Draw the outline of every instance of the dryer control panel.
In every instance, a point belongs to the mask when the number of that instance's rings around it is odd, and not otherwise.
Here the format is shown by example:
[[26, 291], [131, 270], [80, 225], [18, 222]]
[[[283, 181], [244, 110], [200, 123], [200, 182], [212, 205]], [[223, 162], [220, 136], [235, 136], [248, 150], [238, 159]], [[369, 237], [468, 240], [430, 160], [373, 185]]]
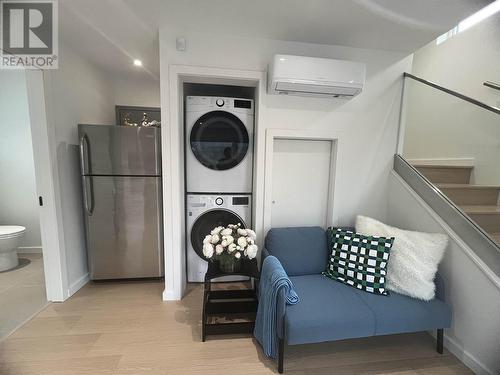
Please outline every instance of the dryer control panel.
[[188, 195], [187, 200], [187, 206], [190, 210], [192, 208], [196, 209], [225, 208], [230, 208], [236, 206], [249, 206], [251, 201], [250, 196], [246, 195]]
[[186, 112], [207, 110], [211, 109], [216, 110], [223, 110], [236, 112], [241, 113], [253, 114], [254, 101], [252, 99], [221, 97], [190, 96], [186, 96]]

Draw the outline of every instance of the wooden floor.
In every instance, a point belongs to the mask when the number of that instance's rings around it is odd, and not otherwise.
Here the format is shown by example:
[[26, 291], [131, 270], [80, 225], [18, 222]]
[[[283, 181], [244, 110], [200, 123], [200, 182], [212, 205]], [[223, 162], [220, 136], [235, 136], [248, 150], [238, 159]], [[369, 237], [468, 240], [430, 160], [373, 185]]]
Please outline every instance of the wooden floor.
[[[211, 339], [204, 343], [200, 341], [200, 323], [202, 290], [200, 285], [191, 286], [187, 295], [181, 302], [161, 302], [162, 283], [131, 283], [89, 284], [63, 304], [51, 304], [31, 321], [0, 343], [0, 375], [42, 375], [111, 374], [115, 375], [170, 374], [269, 374], [276, 373], [275, 363], [265, 358], [255, 340], [248, 336]], [[432, 337], [424, 333], [342, 341], [334, 343], [287, 347], [285, 359], [285, 373], [293, 375], [352, 374], [472, 374], [456, 358], [447, 352], [443, 355], [436, 354]]]
[[20, 262], [19, 266], [14, 269], [8, 271], [0, 272], [0, 340], [6, 337], [17, 328], [27, 321], [35, 314], [48, 304], [46, 297], [42, 254], [19, 254]]

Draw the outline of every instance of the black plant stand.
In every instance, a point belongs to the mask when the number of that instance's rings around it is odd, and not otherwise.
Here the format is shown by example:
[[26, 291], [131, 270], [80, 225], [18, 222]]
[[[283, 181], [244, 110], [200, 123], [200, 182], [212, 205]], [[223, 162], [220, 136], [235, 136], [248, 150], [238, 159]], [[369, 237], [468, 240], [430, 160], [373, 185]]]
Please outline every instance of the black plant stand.
[[[256, 259], [250, 260], [242, 260], [242, 267], [240, 271], [233, 273], [225, 273], [221, 271], [217, 262], [209, 262], [204, 284], [204, 294], [202, 318], [202, 341], [205, 341], [207, 335], [242, 333], [252, 333], [255, 325], [255, 316], [258, 304], [256, 287], [259, 276], [259, 272]], [[254, 286], [250, 289], [218, 290], [211, 290], [211, 280], [224, 276], [247, 276], [254, 280]], [[247, 314], [253, 319], [243, 322], [210, 322], [211, 317], [218, 316], [229, 315], [230, 314]]]

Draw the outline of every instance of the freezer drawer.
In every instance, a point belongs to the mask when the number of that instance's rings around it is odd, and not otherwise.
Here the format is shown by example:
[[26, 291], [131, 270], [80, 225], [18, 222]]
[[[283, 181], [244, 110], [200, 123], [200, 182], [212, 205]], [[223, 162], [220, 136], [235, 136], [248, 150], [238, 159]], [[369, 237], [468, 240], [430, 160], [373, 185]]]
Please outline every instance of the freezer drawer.
[[82, 175], [131, 175], [148, 176], [161, 175], [160, 129], [151, 127], [137, 127], [98, 125], [78, 125]]
[[90, 276], [92, 280], [105, 279], [152, 277], [163, 276], [163, 259], [161, 207], [161, 177], [121, 177], [99, 176], [83, 176], [84, 200], [84, 209], [86, 220], [88, 258], [90, 271]]

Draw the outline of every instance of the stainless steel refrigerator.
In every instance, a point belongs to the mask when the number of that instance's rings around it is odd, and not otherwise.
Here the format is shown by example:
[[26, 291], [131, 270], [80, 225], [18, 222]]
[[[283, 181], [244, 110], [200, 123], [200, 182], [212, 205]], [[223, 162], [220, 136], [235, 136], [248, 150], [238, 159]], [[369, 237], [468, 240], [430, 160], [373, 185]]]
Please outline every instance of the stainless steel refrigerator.
[[79, 125], [78, 129], [83, 190], [83, 204], [85, 217], [87, 249], [91, 280], [154, 277], [163, 277], [162, 213], [160, 129], [151, 127], [136, 127], [97, 125]]

